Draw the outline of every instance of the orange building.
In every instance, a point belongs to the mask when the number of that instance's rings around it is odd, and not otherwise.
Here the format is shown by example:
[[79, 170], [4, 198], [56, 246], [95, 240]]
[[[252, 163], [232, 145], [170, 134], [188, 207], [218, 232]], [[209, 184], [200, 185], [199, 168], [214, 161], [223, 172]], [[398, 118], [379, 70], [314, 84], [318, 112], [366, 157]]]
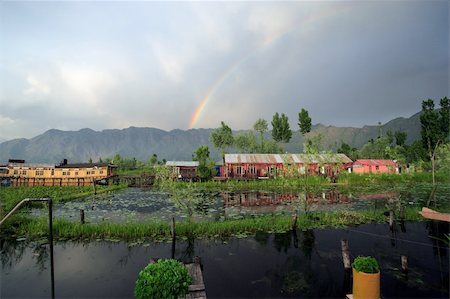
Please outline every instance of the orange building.
[[375, 173], [399, 173], [399, 167], [396, 161], [390, 160], [365, 159], [357, 160], [353, 163], [352, 169], [355, 174]]

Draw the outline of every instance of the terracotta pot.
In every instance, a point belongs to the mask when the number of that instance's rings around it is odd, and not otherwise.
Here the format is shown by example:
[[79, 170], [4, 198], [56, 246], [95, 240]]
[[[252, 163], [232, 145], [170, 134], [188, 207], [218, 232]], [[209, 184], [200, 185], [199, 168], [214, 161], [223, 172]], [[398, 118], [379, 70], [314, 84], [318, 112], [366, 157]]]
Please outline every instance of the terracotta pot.
[[353, 267], [353, 289], [352, 291], [354, 299], [380, 299], [380, 272], [376, 273], [365, 273], [356, 271]]

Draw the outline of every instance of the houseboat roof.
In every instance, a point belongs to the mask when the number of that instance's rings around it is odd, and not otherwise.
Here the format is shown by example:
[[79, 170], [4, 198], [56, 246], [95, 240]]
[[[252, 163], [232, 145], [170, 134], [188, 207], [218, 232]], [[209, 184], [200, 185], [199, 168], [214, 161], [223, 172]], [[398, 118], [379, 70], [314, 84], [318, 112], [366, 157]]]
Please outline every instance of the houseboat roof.
[[165, 165], [167, 166], [182, 167], [197, 167], [199, 166], [199, 162], [197, 161], [167, 161]]
[[395, 161], [391, 160], [371, 159], [359, 159], [361, 160], [356, 160], [354, 163], [354, 165], [358, 165], [377, 166], [389, 166], [396, 167], [397, 165], [397, 163]]
[[55, 164], [51, 164], [35, 163], [9, 163], [5, 166], [8, 167], [14, 167], [31, 168], [54, 168], [55, 166]]
[[353, 161], [344, 154], [225, 154], [225, 163], [238, 164], [242, 163], [257, 164], [272, 164], [295, 163], [350, 163]]
[[106, 167], [108, 166], [113, 167], [117, 167], [116, 165], [105, 163], [75, 163], [71, 164], [64, 164], [56, 165], [55, 168], [89, 168], [102, 167]]
[[279, 154], [225, 154], [225, 163], [238, 163], [261, 164], [278, 164], [283, 163], [283, 160]]

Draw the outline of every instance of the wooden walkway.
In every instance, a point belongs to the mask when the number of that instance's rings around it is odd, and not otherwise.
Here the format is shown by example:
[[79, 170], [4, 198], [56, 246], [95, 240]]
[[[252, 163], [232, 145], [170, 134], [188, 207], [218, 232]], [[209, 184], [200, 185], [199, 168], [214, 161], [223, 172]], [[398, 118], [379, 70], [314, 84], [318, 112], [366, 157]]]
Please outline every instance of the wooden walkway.
[[185, 298], [189, 299], [198, 298], [205, 299], [207, 298], [203, 278], [200, 262], [200, 261], [197, 257], [194, 262], [195, 263], [185, 264], [185, 266], [187, 269], [189, 274], [192, 278], [192, 283], [189, 287], [189, 292], [186, 296]]

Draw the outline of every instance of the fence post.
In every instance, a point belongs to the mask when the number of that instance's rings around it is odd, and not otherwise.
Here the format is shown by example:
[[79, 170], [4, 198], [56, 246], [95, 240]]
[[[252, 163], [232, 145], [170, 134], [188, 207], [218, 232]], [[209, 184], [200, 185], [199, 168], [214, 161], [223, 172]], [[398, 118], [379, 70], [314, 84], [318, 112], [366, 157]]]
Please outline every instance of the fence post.
[[344, 268], [347, 271], [351, 270], [351, 266], [350, 257], [349, 251], [348, 240], [341, 240], [341, 247], [343, 260]]

